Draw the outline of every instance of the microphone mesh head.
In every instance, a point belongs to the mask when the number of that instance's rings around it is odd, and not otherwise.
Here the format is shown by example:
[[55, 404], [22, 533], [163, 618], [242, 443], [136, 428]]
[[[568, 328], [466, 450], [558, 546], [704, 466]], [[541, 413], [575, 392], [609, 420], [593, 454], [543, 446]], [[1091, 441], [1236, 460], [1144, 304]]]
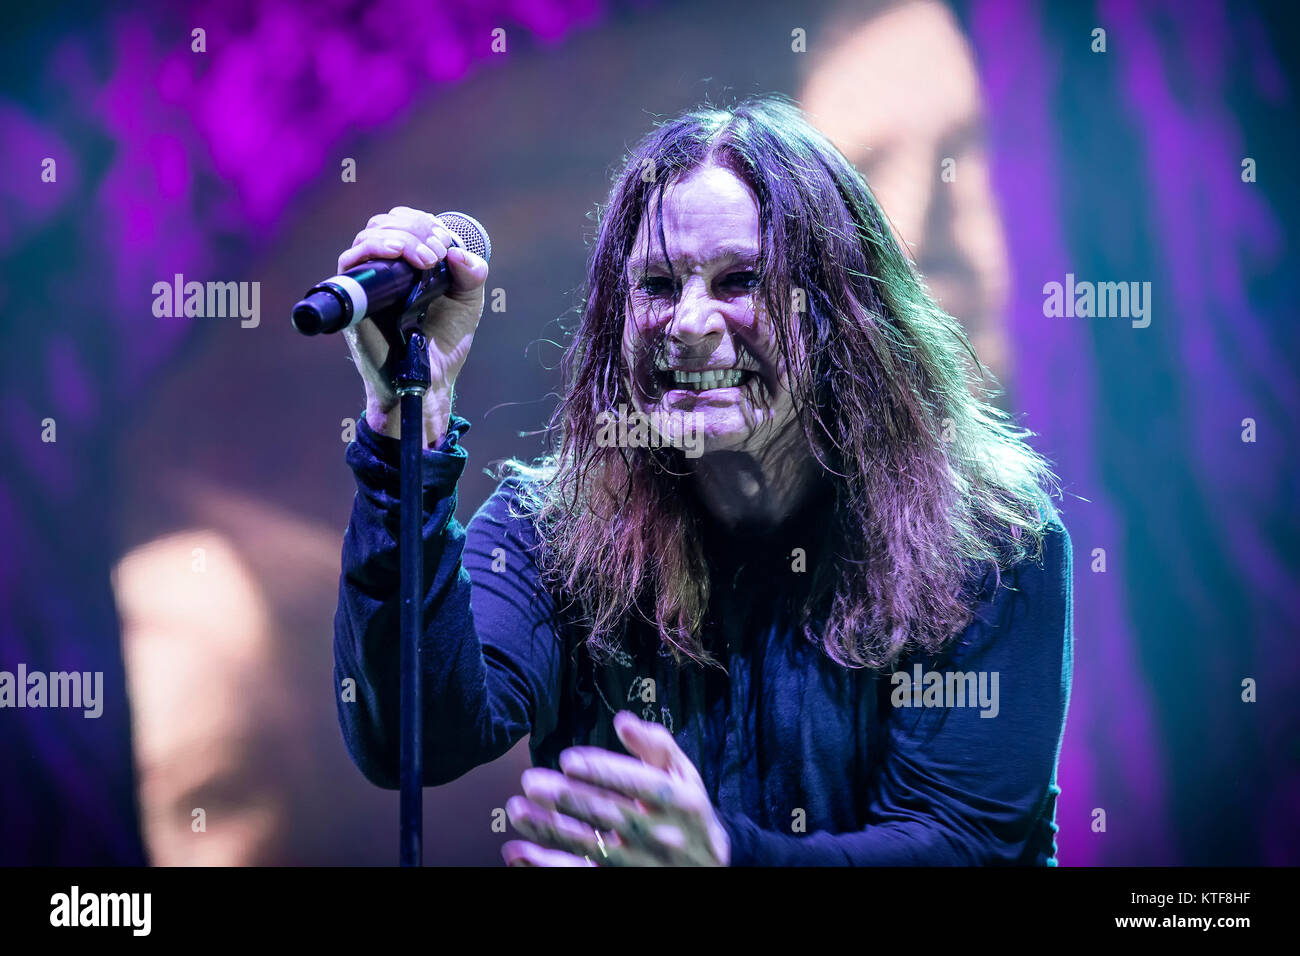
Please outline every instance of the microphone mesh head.
[[491, 244], [488, 234], [482, 225], [474, 218], [461, 212], [448, 211], [441, 213], [437, 217], [450, 232], [458, 239], [465, 249], [476, 254], [486, 261], [491, 261]]

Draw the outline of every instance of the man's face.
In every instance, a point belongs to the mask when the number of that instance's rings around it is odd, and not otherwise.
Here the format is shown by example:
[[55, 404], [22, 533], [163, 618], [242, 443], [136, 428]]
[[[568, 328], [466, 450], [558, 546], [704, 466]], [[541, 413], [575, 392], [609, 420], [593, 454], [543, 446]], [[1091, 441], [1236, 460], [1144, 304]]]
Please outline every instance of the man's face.
[[[663, 231], [679, 294], [675, 301], [673, 283], [650, 214], [644, 217], [627, 266], [630, 291], [623, 337], [623, 354], [631, 376], [636, 410], [652, 418], [664, 437], [705, 453], [723, 451], [758, 453], [768, 448], [795, 416], [772, 327], [763, 313], [759, 269], [759, 210], [752, 190], [729, 169], [705, 165], [666, 187], [663, 204]], [[662, 334], [663, 346], [657, 353], [651, 348]]]

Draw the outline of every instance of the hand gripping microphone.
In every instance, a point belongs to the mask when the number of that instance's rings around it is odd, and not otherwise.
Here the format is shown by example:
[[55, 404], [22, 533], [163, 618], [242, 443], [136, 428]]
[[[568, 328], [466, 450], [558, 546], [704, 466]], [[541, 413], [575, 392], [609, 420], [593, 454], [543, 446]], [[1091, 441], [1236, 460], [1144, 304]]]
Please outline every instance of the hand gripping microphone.
[[[381, 259], [366, 262], [316, 285], [293, 308], [292, 321], [295, 328], [306, 336], [337, 332], [356, 325], [368, 316], [375, 317], [417, 309], [421, 315], [433, 299], [446, 293], [451, 286], [450, 274], [445, 259], [428, 270], [419, 270], [402, 259]], [[442, 213], [437, 217], [456, 239], [456, 245], [489, 261], [492, 254], [488, 233], [477, 220], [463, 213], [451, 211]]]

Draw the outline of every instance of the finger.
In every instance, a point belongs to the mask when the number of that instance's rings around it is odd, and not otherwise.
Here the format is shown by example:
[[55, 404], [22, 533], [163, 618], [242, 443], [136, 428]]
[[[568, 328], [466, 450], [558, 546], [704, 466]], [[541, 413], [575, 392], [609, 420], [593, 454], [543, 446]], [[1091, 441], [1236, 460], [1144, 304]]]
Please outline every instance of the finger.
[[395, 240], [401, 242], [403, 250], [413, 250], [420, 251], [420, 263], [428, 262], [432, 266], [446, 253], [446, 247], [439, 244], [432, 244], [424, 242], [419, 235], [408, 230], [390, 227], [366, 230], [359, 234], [357, 241], [364, 244], [367, 240], [376, 239], [387, 245]]
[[581, 822], [597, 828], [612, 829], [622, 825], [625, 812], [638, 810], [633, 802], [620, 794], [572, 779], [559, 772], [545, 768], [532, 768], [522, 773], [521, 780], [525, 796], [543, 808], [561, 812]]
[[508, 866], [580, 867], [597, 866], [594, 861], [562, 851], [547, 848], [525, 841], [508, 841], [502, 848], [502, 856]]
[[680, 782], [672, 777], [667, 772], [635, 758], [594, 747], [572, 747], [561, 753], [559, 760], [562, 770], [567, 776], [614, 791], [643, 802], [652, 810], [680, 812], [681, 808]]
[[461, 294], [474, 293], [485, 284], [489, 270], [487, 262], [477, 255], [460, 247], [455, 247], [448, 251], [446, 258], [452, 283], [452, 292]]
[[408, 228], [414, 233], [421, 236], [427, 235], [430, 229], [435, 225], [440, 224], [437, 217], [425, 211], [407, 206], [398, 206], [392, 208], [387, 215], [388, 219], [398, 224], [402, 228]]
[[339, 257], [339, 268], [341, 272], [367, 261], [379, 259], [393, 259], [405, 257], [408, 253], [415, 258], [410, 260], [417, 268], [423, 268], [424, 255], [416, 251], [421, 244], [410, 234], [394, 230], [368, 230], [358, 234], [353, 245]]
[[371, 217], [366, 226], [354, 239], [354, 244], [358, 243], [366, 236], [378, 230], [389, 229], [405, 233], [422, 242], [436, 254], [437, 260], [447, 259], [454, 293], [475, 292], [486, 280], [488, 272], [487, 263], [474, 253], [458, 254], [449, 257], [448, 253], [456, 247], [464, 248], [461, 240], [445, 226], [438, 217], [407, 207], [395, 207], [391, 212]]
[[377, 235], [386, 236], [395, 234], [408, 242], [417, 244], [422, 243], [435, 253], [435, 261], [443, 259], [454, 243], [446, 238], [451, 235], [444, 230], [435, 233], [419, 227], [396, 221], [375, 226], [369, 225], [357, 234], [353, 241], [354, 245], [362, 243], [366, 238]]
[[433, 250], [415, 236], [401, 230], [381, 228], [362, 232], [353, 246], [340, 257], [340, 266], [343, 271], [362, 262], [375, 259], [390, 259], [403, 258], [417, 269], [427, 269], [436, 264], [439, 258]]
[[426, 234], [436, 221], [436, 217], [428, 213], [408, 207], [395, 207], [390, 212], [377, 214], [368, 220], [366, 228], [392, 227], [408, 230], [421, 235]]
[[507, 814], [512, 824], [528, 840], [542, 846], [561, 850], [581, 856], [604, 857], [607, 850], [593, 828], [561, 813], [549, 810], [524, 797], [515, 796], [508, 800], [506, 806]]
[[[562, 814], [605, 833], [606, 854], [611, 854], [616, 846], [621, 853], [611, 865], [646, 865], [650, 863], [683, 862], [682, 851], [686, 844], [684, 832], [672, 818], [643, 811], [623, 795], [571, 779], [560, 773], [544, 768], [531, 768], [521, 778], [527, 798], [539, 806]], [[610, 834], [617, 838], [611, 842]]]
[[643, 720], [629, 711], [622, 711], [615, 715], [613, 723], [620, 740], [632, 755], [659, 769], [694, 779], [697, 775], [694, 765], [679, 747], [672, 735], [663, 725]]
[[556, 772], [538, 768], [525, 772], [525, 789], [528, 798], [538, 805], [560, 813], [603, 833], [607, 863], [611, 865], [642, 865], [672, 861], [674, 849], [685, 843], [681, 831], [672, 818], [645, 812], [623, 796], [573, 780]]
[[634, 845], [625, 842], [614, 829], [604, 830], [577, 821], [564, 814], [547, 810], [525, 798], [513, 797], [507, 804], [507, 813], [512, 823], [531, 842], [540, 846], [587, 858], [600, 866], [647, 866], [664, 864], [669, 858], [667, 852], [652, 844]]
[[435, 218], [433, 227], [430, 232], [430, 236], [440, 242], [448, 249], [458, 245], [463, 246], [463, 242], [455, 235]]
[[399, 216], [387, 213], [383, 213], [371, 217], [361, 231], [385, 228], [393, 228], [408, 232], [423, 234], [427, 231], [426, 225], [417, 219]]
[[411, 233], [433, 247], [431, 239], [442, 244], [445, 251], [460, 243], [459, 238], [449, 230], [439, 218], [428, 213], [406, 207], [396, 207], [389, 213], [377, 214], [370, 219], [362, 231], [384, 228], [390, 228]]

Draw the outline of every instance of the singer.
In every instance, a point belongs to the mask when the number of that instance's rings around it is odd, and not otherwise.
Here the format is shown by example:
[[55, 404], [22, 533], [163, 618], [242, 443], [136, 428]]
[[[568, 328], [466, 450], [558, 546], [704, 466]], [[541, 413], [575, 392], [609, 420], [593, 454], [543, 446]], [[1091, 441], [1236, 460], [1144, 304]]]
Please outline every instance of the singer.
[[[339, 260], [339, 272], [370, 259], [402, 257], [420, 269], [445, 259], [452, 284], [424, 316], [434, 383], [425, 401], [424, 783], [438, 786], [502, 755], [527, 733], [534, 765], [506, 810], [520, 837], [504, 846], [506, 862], [521, 865], [1055, 865], [1056, 768], [1069, 695], [1072, 639], [1071, 541], [1051, 502], [1056, 479], [1009, 417], [990, 403], [989, 380], [960, 327], [926, 292], [861, 174], [786, 100], [764, 96], [728, 109], [701, 108], [659, 125], [628, 154], [601, 214], [580, 321], [566, 353], [549, 457], [504, 466], [499, 487], [464, 529], [453, 519], [469, 421], [452, 411], [453, 384], [469, 353], [483, 307], [486, 262], [457, 248], [435, 216], [403, 207], [373, 218]], [[384, 373], [389, 339], [368, 319], [345, 333], [366, 387], [366, 413], [346, 454], [359, 488], [344, 541], [335, 641], [335, 683], [356, 682], [338, 705], [343, 737], [358, 768], [379, 787], [398, 787], [398, 399]], [[623, 444], [596, 440], [620, 405], [647, 418], [666, 440]], [[682, 453], [687, 429], [701, 454]]]

